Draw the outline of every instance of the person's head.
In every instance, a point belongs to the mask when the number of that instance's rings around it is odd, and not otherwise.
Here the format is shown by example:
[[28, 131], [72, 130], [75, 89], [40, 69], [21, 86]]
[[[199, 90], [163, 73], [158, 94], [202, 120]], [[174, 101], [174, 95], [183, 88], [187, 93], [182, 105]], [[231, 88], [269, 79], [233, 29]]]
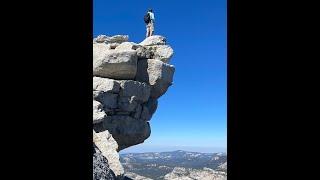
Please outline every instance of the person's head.
[[148, 12], [152, 12], [154, 11], [150, 8], [149, 7]]

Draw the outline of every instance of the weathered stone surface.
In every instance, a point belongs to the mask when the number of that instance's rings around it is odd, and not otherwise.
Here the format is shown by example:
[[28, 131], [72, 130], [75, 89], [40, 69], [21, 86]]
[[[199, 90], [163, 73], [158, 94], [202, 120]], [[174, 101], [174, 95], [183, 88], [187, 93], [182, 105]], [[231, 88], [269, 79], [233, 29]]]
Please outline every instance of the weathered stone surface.
[[149, 37], [148, 37], [140, 43], [139, 44], [144, 46], [159, 45], [165, 45], [166, 43], [166, 38], [162, 36], [158, 35], [154, 35]]
[[173, 56], [174, 52], [172, 48], [168, 45], [152, 45], [148, 46], [141, 46], [137, 48], [137, 54], [139, 59], [156, 59], [161, 61], [165, 63], [169, 63], [172, 56]]
[[109, 43], [111, 44], [107, 44], [107, 46], [109, 50], [113, 50], [117, 48], [120, 44], [118, 43]]
[[93, 123], [98, 123], [102, 121], [106, 118], [107, 115], [106, 114], [103, 110], [103, 107], [101, 103], [97, 101], [94, 100], [93, 103]]
[[109, 119], [102, 122], [94, 125], [94, 129], [98, 132], [104, 130], [104, 129], [109, 131], [117, 142], [119, 146], [118, 151], [131, 146], [142, 143], [146, 139], [149, 137], [151, 132], [149, 123], [139, 120], [137, 120], [129, 116], [114, 115]]
[[[97, 55], [106, 53], [110, 51], [111, 51], [109, 46], [107, 44], [103, 43], [97, 43], [93, 44], [93, 50], [94, 54], [92, 55]], [[95, 58], [94, 56], [93, 59]]]
[[170, 46], [166, 45], [159, 45], [155, 47], [157, 48], [156, 49], [154, 53], [154, 57], [153, 58], [161, 61], [165, 63], [169, 63], [169, 61], [173, 55], [174, 51], [173, 50]]
[[116, 180], [116, 177], [113, 171], [110, 169], [107, 158], [103, 156], [100, 150], [94, 145], [93, 146], [93, 180]]
[[136, 53], [137, 51], [137, 55], [139, 59], [151, 59], [153, 58], [155, 49], [152, 47], [148, 48], [150, 47], [140, 46], [142, 47], [137, 48]]
[[123, 169], [119, 161], [119, 157], [117, 152], [125, 148], [141, 143], [150, 136], [151, 131], [149, 122], [156, 110], [158, 102], [157, 99], [167, 91], [168, 87], [172, 84], [174, 71], [174, 66], [168, 64], [173, 54], [172, 48], [166, 44], [166, 38], [157, 35], [149, 37], [139, 44], [128, 42], [128, 36], [119, 35], [110, 37], [110, 36], [101, 35], [94, 39], [93, 48], [93, 115], [94, 143], [96, 147], [94, 158], [95, 163], [94, 174], [94, 179], [101, 180], [112, 178], [121, 179], [127, 177], [123, 177]]
[[138, 104], [135, 110], [135, 112], [133, 116], [133, 118], [137, 119], [141, 119], [140, 118], [142, 111], [142, 106], [139, 104]]
[[139, 45], [133, 42], [124, 42], [120, 44], [114, 49], [119, 50], [134, 50], [138, 49], [141, 45]]
[[117, 35], [107, 38], [106, 43], [120, 43], [120, 44], [124, 42], [127, 42], [129, 38], [129, 36], [127, 35]]
[[109, 111], [111, 109], [116, 109], [118, 106], [118, 102], [117, 104], [118, 98], [118, 94], [114, 94], [106, 92], [107, 93], [102, 92], [104, 93], [100, 93], [95, 99], [100, 102], [103, 106], [103, 108], [105, 111]]
[[150, 114], [153, 115], [155, 112], [157, 108], [158, 104], [158, 103], [157, 99], [150, 98], [146, 104], [145, 105], [148, 109]]
[[135, 101], [135, 96], [127, 97], [125, 97], [121, 96], [120, 98], [119, 96], [118, 103], [118, 107], [119, 111], [122, 111], [131, 112], [135, 110], [138, 104], [136, 100]]
[[103, 92], [99, 91], [93, 91], [93, 100], [96, 100], [98, 96]]
[[134, 79], [137, 69], [137, 55], [136, 51], [132, 50], [127, 50], [123, 51], [117, 50], [108, 50], [108, 48], [103, 45], [99, 44], [93, 44], [93, 75], [103, 77], [115, 79]]
[[129, 37], [128, 35], [116, 35], [111, 37], [109, 36], [104, 35], [101, 35], [97, 36], [97, 38], [94, 38], [93, 42], [98, 43], [120, 43], [128, 41]]
[[157, 109], [157, 105], [158, 103], [156, 99], [150, 98], [148, 101], [148, 102], [143, 105], [140, 117], [140, 119], [144, 121], [148, 121], [151, 120], [152, 116], [156, 110]]
[[126, 97], [135, 96], [135, 100], [145, 102], [147, 101], [150, 95], [150, 91], [151, 89], [149, 85], [143, 82], [141, 82], [130, 80], [122, 80], [117, 82], [121, 83], [120, 84], [121, 89], [120, 90], [120, 95], [124, 97]]
[[128, 117], [131, 113], [132, 112], [124, 111], [115, 111], [115, 115], [128, 115]]
[[103, 43], [107, 40], [108, 36], [104, 35], [101, 35], [97, 36], [97, 37], [93, 39], [93, 42], [99, 43]]
[[124, 170], [120, 162], [119, 154], [117, 153], [118, 145], [117, 143], [109, 132], [107, 130], [102, 132], [96, 133], [97, 132], [93, 131], [93, 141], [94, 143], [101, 152], [103, 156], [107, 158], [110, 168], [114, 173], [116, 177], [122, 177], [124, 173]]
[[151, 118], [151, 113], [150, 113], [148, 108], [145, 106], [143, 106], [140, 119], [144, 121], [149, 121]]
[[138, 65], [138, 67], [136, 79], [138, 81], [145, 82], [151, 85], [151, 92], [150, 97], [154, 98], [158, 98], [162, 95], [167, 91], [168, 87], [172, 85], [173, 77], [175, 70], [174, 66], [170, 65], [159, 60], [151, 59], [147, 59], [143, 60], [139, 60]]
[[97, 77], [93, 77], [93, 90], [96, 91], [101, 91], [105, 92], [118, 93], [120, 89], [120, 84], [116, 81], [112, 79], [106, 78]]

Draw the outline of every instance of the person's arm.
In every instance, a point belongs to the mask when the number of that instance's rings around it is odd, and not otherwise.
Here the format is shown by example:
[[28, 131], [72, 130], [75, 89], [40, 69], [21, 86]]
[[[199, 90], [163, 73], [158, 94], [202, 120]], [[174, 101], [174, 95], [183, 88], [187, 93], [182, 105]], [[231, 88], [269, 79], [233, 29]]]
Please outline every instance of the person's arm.
[[155, 17], [153, 12], [152, 14], [153, 22], [155, 22]]

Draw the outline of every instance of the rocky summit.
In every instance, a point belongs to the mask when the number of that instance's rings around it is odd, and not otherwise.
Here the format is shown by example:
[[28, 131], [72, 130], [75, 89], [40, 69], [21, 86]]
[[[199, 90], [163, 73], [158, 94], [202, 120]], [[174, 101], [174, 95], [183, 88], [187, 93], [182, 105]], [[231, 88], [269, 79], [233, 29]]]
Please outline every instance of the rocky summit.
[[[125, 35], [118, 35], [112, 36], [100, 35], [93, 39], [93, 138], [94, 147], [98, 150], [94, 159], [95, 167], [104, 167], [102, 168], [94, 168], [94, 179], [125, 179], [123, 168], [119, 160], [118, 152], [128, 147], [142, 143], [150, 136], [151, 130], [149, 122], [156, 110], [158, 105], [158, 99], [164, 94], [173, 83], [173, 77], [175, 70], [175, 66], [169, 64], [174, 52], [172, 48], [168, 45], [165, 37], [156, 35], [147, 38], [139, 43], [129, 42], [129, 36]], [[111, 173], [106, 173], [102, 169], [106, 169], [110, 168]], [[99, 165], [99, 163], [106, 163], [109, 165]], [[101, 159], [101, 155], [106, 159]]]

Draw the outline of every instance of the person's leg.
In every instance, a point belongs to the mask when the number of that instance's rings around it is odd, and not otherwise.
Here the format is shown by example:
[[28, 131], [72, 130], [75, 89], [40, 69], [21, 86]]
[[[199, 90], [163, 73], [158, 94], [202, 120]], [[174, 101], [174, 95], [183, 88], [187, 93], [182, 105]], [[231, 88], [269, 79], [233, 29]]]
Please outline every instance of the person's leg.
[[150, 30], [150, 35], [151, 37], [154, 33], [154, 25], [155, 24], [151, 23]]
[[149, 37], [149, 26], [147, 24], [146, 29], [146, 37]]
[[151, 24], [149, 23], [147, 27], [147, 37], [150, 37], [151, 35]]

